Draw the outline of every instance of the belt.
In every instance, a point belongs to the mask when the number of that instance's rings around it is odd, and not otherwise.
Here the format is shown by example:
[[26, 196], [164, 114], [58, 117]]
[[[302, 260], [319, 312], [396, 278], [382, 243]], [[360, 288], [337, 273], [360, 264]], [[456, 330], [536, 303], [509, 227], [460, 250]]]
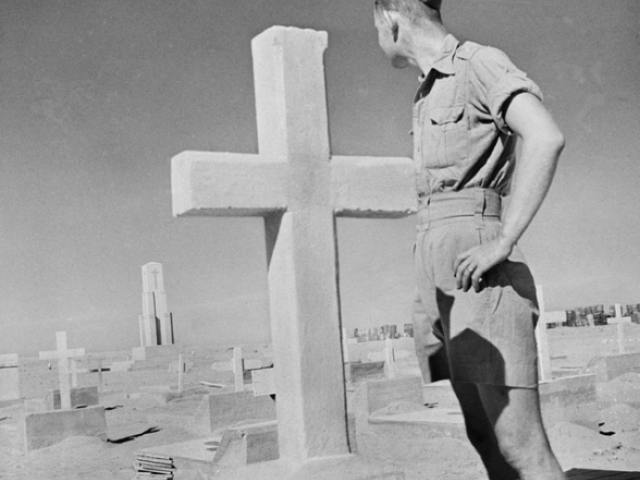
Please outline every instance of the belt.
[[454, 192], [447, 192], [437, 193], [421, 200], [421, 205], [418, 214], [418, 230], [421, 231], [450, 222], [455, 219], [462, 220], [466, 217], [473, 217], [477, 228], [480, 229], [484, 228], [484, 218], [491, 217], [495, 219], [500, 219], [502, 207], [502, 198], [495, 190], [472, 188]]

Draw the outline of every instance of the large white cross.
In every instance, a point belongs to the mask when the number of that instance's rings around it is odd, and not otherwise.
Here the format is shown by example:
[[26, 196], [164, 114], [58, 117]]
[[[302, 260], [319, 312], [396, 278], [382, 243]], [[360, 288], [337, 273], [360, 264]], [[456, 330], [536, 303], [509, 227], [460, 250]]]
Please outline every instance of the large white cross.
[[39, 356], [40, 360], [58, 360], [58, 370], [60, 389], [61, 409], [71, 409], [71, 391], [69, 375], [69, 358], [85, 356], [85, 348], [71, 349], [67, 349], [67, 341], [66, 332], [56, 332], [56, 351], [51, 351], [39, 352]]
[[[172, 159], [173, 215], [260, 216], [265, 218], [271, 320], [276, 382], [279, 449], [280, 458], [303, 462], [310, 458], [349, 454], [342, 361], [335, 216], [400, 218], [415, 212], [417, 205], [414, 165], [409, 158], [353, 157], [330, 156], [323, 60], [323, 54], [327, 46], [327, 32], [273, 26], [252, 41], [259, 148], [259, 154], [183, 152]], [[354, 114], [353, 121], [372, 121]]]

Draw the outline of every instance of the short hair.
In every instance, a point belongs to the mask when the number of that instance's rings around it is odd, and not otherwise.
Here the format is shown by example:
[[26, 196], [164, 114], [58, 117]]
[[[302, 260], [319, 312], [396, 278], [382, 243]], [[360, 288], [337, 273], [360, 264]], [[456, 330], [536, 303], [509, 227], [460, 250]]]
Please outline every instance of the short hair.
[[384, 10], [389, 11], [394, 11], [398, 12], [413, 23], [418, 24], [425, 19], [438, 23], [442, 23], [441, 15], [439, 9], [440, 1], [434, 0], [375, 0], [375, 9], [378, 11]]

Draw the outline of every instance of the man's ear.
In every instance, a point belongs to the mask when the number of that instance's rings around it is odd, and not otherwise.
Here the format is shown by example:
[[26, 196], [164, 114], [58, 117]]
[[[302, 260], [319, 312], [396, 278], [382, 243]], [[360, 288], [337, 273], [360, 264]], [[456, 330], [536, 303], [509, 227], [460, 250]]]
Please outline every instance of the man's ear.
[[383, 10], [382, 17], [386, 26], [392, 31], [397, 30], [398, 26], [398, 13], [394, 11]]

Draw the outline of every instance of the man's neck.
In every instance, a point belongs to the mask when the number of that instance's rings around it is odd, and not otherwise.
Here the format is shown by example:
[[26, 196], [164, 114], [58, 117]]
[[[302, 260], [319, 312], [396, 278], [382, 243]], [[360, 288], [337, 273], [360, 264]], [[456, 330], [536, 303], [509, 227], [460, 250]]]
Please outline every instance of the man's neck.
[[432, 28], [426, 29], [415, 30], [411, 38], [411, 44], [408, 49], [409, 53], [407, 56], [412, 64], [416, 66], [425, 74], [429, 72], [434, 64], [441, 56], [447, 32], [442, 26], [433, 26]]

